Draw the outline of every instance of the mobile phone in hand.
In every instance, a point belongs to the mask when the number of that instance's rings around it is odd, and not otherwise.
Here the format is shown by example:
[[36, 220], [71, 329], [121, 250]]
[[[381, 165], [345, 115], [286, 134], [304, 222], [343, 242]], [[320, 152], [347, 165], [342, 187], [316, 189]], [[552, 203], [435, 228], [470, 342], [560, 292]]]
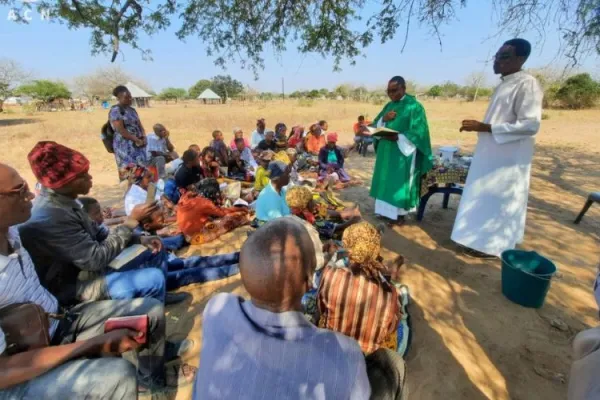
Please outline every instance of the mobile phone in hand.
[[137, 316], [131, 316], [110, 318], [105, 321], [104, 328], [104, 334], [115, 330], [124, 329], [128, 329], [142, 334], [134, 339], [141, 344], [145, 344], [147, 341], [147, 336], [149, 321], [148, 315], [139, 315]]
[[155, 202], [156, 192], [156, 186], [155, 184], [151, 182], [148, 186], [146, 200], [146, 204], [150, 205], [151, 204]]

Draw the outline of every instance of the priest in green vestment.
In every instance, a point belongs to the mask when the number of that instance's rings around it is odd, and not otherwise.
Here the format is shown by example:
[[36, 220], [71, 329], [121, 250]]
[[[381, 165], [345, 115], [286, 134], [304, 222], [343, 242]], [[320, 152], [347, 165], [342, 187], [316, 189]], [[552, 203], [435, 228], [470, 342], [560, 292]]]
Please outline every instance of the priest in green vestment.
[[415, 210], [419, 203], [421, 177], [433, 167], [433, 160], [428, 125], [424, 108], [413, 96], [406, 94], [405, 80], [401, 77], [397, 76], [389, 80], [387, 92], [391, 100], [374, 120], [373, 127], [385, 127], [399, 132], [400, 134], [386, 137], [375, 137], [376, 162], [369, 196], [376, 198], [375, 209], [376, 214], [394, 221], [403, 221], [405, 215]]

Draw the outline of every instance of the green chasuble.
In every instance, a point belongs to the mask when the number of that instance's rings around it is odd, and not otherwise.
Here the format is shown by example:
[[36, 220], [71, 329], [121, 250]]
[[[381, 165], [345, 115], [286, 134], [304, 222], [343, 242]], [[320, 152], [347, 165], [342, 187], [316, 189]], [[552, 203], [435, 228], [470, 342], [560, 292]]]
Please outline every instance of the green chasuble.
[[[411, 155], [407, 157], [399, 150], [397, 142], [388, 140], [375, 138], [374, 144], [376, 153], [376, 161], [372, 181], [370, 196], [407, 211], [417, 206], [420, 198], [420, 184], [422, 176], [432, 169], [433, 161], [428, 125], [423, 106], [412, 95], [405, 95], [402, 99], [396, 102], [389, 102], [375, 119], [372, 126], [376, 126], [386, 113], [393, 110], [397, 113], [396, 118], [385, 123], [385, 127], [398, 131], [415, 145], [416, 151]], [[411, 176], [412, 157], [416, 157], [414, 170]]]

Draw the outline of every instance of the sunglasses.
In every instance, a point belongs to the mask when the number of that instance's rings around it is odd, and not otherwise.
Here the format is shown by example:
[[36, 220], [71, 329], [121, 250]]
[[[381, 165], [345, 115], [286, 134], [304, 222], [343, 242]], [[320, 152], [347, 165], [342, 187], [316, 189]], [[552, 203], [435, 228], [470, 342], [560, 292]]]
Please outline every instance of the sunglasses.
[[0, 196], [8, 196], [6, 197], [14, 196], [18, 196], [23, 199], [25, 199], [29, 197], [33, 197], [33, 193], [31, 193], [29, 186], [25, 181], [24, 183], [23, 183], [17, 187], [8, 191], [6, 191], [0, 192]]

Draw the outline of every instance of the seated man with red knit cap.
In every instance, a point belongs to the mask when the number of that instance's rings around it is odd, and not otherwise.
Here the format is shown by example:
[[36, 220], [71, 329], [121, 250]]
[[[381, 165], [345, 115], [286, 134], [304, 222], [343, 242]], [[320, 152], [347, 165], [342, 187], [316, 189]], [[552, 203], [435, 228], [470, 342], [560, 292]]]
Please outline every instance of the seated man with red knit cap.
[[[188, 297], [185, 293], [175, 294], [166, 294], [166, 289], [173, 289], [184, 284], [213, 280], [239, 273], [236, 258], [230, 265], [209, 265], [205, 257], [191, 257], [184, 260], [168, 256], [159, 238], [152, 236], [134, 236], [133, 232], [140, 222], [150, 217], [158, 208], [158, 204], [136, 205], [123, 225], [117, 226], [102, 242], [97, 239], [97, 227], [90, 219], [77, 197], [88, 194], [92, 186], [88, 159], [79, 152], [54, 142], [47, 141], [36, 144], [28, 156], [34, 174], [42, 186], [40, 196], [35, 201], [31, 219], [19, 228], [24, 247], [28, 250], [32, 257], [42, 285], [58, 298], [61, 305], [67, 306], [83, 302], [107, 299], [128, 299], [140, 297], [151, 297], [164, 301], [168, 304], [178, 302]], [[108, 264], [132, 243], [140, 243], [150, 248], [117, 270]], [[239, 253], [231, 256], [239, 258]]]

